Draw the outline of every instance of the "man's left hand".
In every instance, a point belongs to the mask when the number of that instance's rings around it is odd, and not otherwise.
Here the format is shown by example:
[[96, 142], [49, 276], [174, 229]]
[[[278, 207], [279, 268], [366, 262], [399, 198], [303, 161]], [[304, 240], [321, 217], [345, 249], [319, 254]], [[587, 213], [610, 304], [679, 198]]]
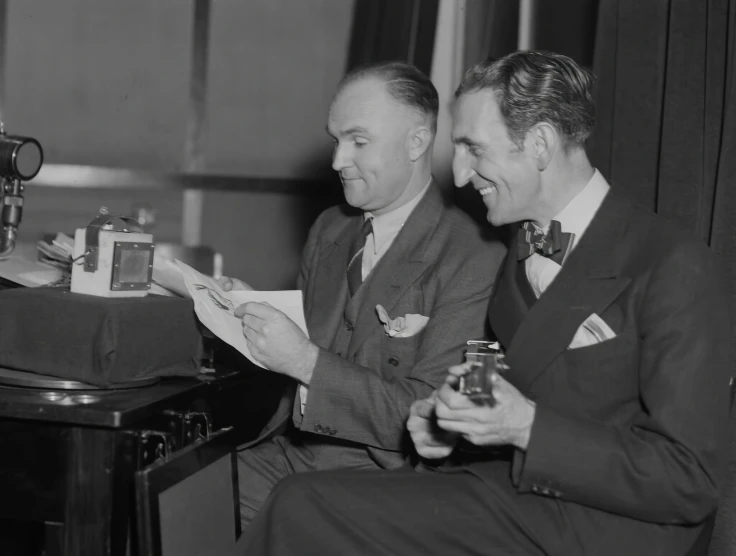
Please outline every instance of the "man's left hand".
[[498, 374], [494, 374], [492, 381], [495, 402], [493, 406], [472, 400], [457, 391], [458, 377], [467, 371], [463, 365], [449, 368], [450, 373], [444, 385], [440, 388], [435, 405], [438, 426], [447, 431], [457, 433], [473, 444], [479, 446], [513, 445], [523, 450], [527, 447], [535, 412], [535, 404], [522, 395], [517, 389]]
[[265, 303], [248, 302], [235, 308], [235, 316], [243, 320], [243, 332], [252, 356], [269, 370], [290, 376], [304, 384], [309, 384], [319, 351], [318, 347], [311, 342], [300, 328], [282, 312]]

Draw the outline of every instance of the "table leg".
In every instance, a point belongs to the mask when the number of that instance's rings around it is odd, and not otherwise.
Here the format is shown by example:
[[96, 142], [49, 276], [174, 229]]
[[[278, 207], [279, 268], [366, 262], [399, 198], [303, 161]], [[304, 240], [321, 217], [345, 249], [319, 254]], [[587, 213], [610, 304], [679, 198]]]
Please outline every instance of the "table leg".
[[69, 434], [66, 486], [66, 497], [63, 542], [63, 554], [71, 556], [122, 556], [126, 555], [130, 492], [132, 481], [132, 470], [125, 465], [126, 453], [130, 451], [124, 449], [127, 436], [123, 431], [75, 427], [70, 429]]

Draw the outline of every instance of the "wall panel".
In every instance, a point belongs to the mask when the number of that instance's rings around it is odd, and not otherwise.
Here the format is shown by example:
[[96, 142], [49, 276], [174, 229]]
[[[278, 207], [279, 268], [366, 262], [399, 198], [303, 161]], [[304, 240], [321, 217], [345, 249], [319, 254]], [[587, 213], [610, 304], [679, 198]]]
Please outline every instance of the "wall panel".
[[[205, 138], [205, 161], [207, 169], [218, 173], [290, 178], [318, 178], [335, 174], [330, 168], [332, 143], [325, 131], [328, 109], [335, 88], [345, 71], [353, 5], [353, 0], [264, 0], [244, 2], [237, 0], [217, 0], [213, 5], [209, 68], [207, 119]], [[259, 289], [276, 289], [293, 286], [306, 233], [318, 210], [334, 200], [312, 199], [307, 192], [304, 197], [253, 193], [206, 192], [203, 201], [202, 243], [216, 247], [224, 255], [224, 273], [243, 278]]]
[[243, 2], [239, 0], [218, 0], [212, 4], [212, 21], [209, 68], [205, 157], [207, 168], [222, 174], [240, 174], [276, 177], [312, 177], [321, 173], [329, 163], [331, 142], [324, 130], [329, 106], [335, 88], [345, 70], [353, 5], [353, 0], [266, 0]]
[[8, 2], [8, 23], [5, 113], [9, 132], [34, 135], [43, 144], [48, 162], [127, 167], [155, 170], [176, 170], [181, 166], [187, 111], [192, 8], [188, 0], [63, 0], [24, 0]]

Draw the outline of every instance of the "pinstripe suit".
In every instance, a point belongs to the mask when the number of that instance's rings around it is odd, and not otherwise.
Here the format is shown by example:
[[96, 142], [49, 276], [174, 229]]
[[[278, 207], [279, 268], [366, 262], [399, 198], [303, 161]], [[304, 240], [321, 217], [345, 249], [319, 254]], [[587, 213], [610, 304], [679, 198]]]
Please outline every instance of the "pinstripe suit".
[[[443, 382], [448, 366], [461, 362], [466, 340], [485, 336], [487, 306], [494, 279], [506, 249], [462, 212], [446, 204], [437, 185], [432, 183], [392, 244], [351, 300], [347, 294], [346, 271], [350, 246], [362, 223], [362, 214], [342, 206], [329, 209], [318, 218], [309, 235], [303, 257], [299, 285], [304, 294], [306, 318], [311, 341], [322, 348], [309, 387], [308, 403], [302, 416], [297, 395], [293, 405], [293, 425], [288, 433], [240, 455], [241, 511], [246, 522], [276, 481], [292, 473], [328, 469], [393, 469], [405, 464], [412, 445], [404, 427], [412, 401], [427, 396]], [[392, 318], [415, 313], [430, 317], [425, 330], [406, 339], [387, 336], [374, 308], [380, 303]]]

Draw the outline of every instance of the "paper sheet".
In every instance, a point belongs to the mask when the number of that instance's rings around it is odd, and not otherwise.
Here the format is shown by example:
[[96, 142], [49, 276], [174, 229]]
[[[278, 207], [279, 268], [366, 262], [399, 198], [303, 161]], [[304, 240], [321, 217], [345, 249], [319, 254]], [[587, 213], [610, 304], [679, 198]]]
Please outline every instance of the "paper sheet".
[[245, 302], [264, 302], [283, 312], [292, 320], [308, 335], [303, 308], [302, 294], [301, 290], [271, 291], [236, 291], [224, 292], [214, 278], [202, 274], [177, 259], [176, 263], [180, 270], [185, 286], [194, 303], [195, 312], [200, 321], [215, 335], [239, 351], [255, 364], [264, 367], [251, 356], [242, 328], [242, 320], [234, 316], [234, 309]]
[[59, 280], [62, 276], [62, 271], [58, 269], [43, 263], [26, 259], [19, 255], [11, 255], [6, 259], [0, 261], [0, 277], [23, 286], [30, 287], [45, 285]]
[[157, 256], [154, 251], [154, 259], [152, 277], [152, 287], [150, 292], [162, 295], [170, 295], [177, 294], [184, 297], [191, 297], [184, 281], [181, 269], [173, 260], [167, 259]]

